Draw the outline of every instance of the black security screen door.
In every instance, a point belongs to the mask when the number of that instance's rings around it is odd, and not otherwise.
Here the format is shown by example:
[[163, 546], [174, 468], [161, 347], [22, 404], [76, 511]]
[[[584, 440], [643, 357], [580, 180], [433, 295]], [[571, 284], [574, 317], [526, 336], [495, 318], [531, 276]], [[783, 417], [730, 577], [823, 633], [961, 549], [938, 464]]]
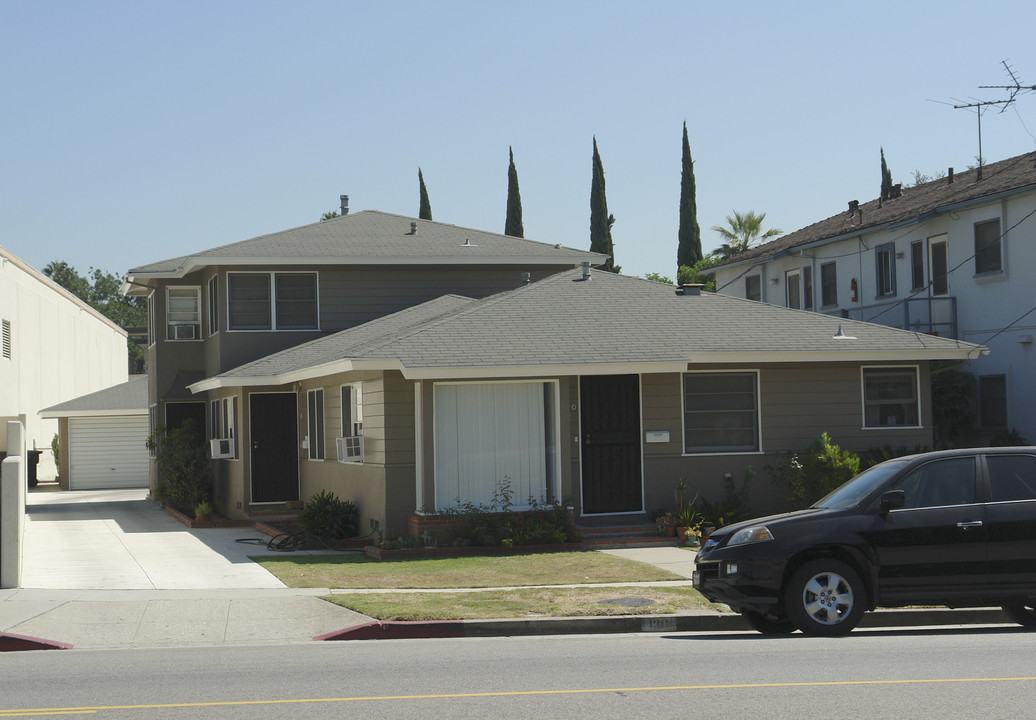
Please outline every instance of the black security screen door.
[[298, 455], [297, 441], [296, 395], [292, 393], [252, 394], [249, 398], [250, 402], [252, 503], [297, 501], [299, 497]]
[[642, 510], [639, 378], [635, 375], [591, 376], [580, 379], [583, 514], [638, 512]]

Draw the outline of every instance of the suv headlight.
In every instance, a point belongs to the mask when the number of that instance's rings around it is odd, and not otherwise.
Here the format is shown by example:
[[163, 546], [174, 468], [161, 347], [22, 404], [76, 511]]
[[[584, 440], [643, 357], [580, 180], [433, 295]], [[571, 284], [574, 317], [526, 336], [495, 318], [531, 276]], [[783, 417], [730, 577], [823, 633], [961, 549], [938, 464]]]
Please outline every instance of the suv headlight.
[[727, 547], [735, 545], [755, 542], [770, 541], [774, 540], [773, 536], [766, 526], [761, 525], [757, 526], [753, 526], [742, 529], [736, 532], [727, 543]]

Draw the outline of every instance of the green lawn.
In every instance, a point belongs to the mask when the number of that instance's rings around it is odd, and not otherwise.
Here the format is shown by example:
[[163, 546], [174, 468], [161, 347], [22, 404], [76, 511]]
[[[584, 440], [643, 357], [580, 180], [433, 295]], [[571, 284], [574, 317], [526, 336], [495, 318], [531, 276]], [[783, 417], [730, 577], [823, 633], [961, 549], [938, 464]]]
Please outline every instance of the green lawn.
[[[687, 580], [653, 566], [598, 552], [566, 552], [522, 555], [431, 558], [378, 562], [357, 554], [263, 558], [254, 559], [291, 587], [326, 587], [336, 589], [413, 589], [404, 593], [336, 593], [323, 599], [380, 620], [432, 620], [659, 614], [715, 608], [690, 586], [664, 587], [548, 587], [559, 585]], [[446, 592], [421, 592], [425, 590], [489, 587], [493, 590]], [[512, 590], [494, 589], [502, 587], [517, 587]]]

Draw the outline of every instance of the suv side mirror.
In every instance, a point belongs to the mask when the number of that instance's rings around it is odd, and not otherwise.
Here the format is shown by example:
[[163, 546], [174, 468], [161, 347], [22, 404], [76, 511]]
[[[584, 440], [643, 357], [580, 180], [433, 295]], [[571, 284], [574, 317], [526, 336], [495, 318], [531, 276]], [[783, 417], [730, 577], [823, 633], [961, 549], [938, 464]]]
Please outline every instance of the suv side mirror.
[[906, 502], [905, 492], [900, 489], [887, 491], [880, 496], [880, 509], [884, 514], [892, 510], [903, 507]]

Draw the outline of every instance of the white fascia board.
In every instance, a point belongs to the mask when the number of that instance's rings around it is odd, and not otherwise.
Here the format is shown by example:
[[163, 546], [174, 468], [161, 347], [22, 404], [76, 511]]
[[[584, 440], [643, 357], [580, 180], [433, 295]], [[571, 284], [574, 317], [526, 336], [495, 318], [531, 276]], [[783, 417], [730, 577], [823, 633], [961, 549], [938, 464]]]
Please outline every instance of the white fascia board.
[[973, 359], [989, 353], [988, 349], [980, 346], [966, 346], [958, 348], [884, 350], [834, 351], [800, 351], [753, 353], [695, 353], [687, 360], [691, 364], [713, 364], [720, 363], [765, 365], [777, 363], [802, 363], [806, 364], [848, 362], [894, 362], [944, 360], [962, 360]]
[[43, 419], [71, 418], [88, 417], [139, 416], [148, 416], [148, 410], [144, 408], [142, 409], [117, 409], [95, 410], [60, 410], [54, 411], [42, 410], [37, 413]]
[[272, 375], [240, 376], [216, 376], [204, 379], [187, 387], [193, 394], [224, 388], [286, 385], [311, 379], [357, 370], [384, 370], [401, 368], [399, 361], [392, 359], [369, 360], [343, 359], [331, 362]]

